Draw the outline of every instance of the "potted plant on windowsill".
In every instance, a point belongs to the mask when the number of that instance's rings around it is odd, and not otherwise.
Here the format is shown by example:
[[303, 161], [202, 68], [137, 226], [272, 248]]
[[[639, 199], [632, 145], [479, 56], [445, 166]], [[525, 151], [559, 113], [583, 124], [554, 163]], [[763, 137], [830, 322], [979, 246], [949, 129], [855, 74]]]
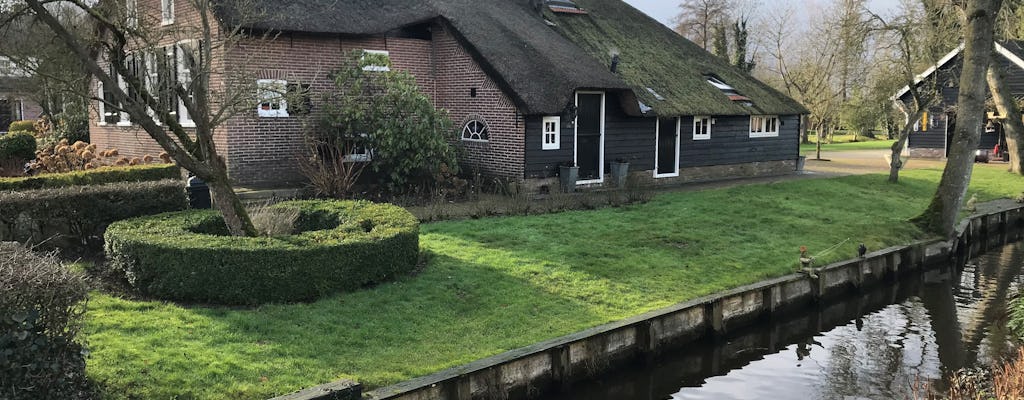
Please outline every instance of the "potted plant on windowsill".
[[618, 158], [610, 162], [610, 167], [611, 177], [617, 188], [624, 188], [628, 175], [629, 167], [629, 163], [626, 159]]
[[579, 174], [579, 168], [574, 162], [567, 162], [559, 165], [559, 181], [563, 192], [569, 193], [575, 191], [576, 184]]

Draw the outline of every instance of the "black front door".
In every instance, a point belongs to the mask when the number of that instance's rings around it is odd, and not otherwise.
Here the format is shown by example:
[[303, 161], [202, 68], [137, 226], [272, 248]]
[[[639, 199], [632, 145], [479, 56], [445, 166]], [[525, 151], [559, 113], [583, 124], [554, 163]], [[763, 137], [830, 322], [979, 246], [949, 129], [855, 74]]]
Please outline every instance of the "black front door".
[[676, 172], [675, 163], [676, 165], [677, 139], [677, 126], [675, 118], [658, 118], [658, 140], [657, 163], [657, 172], [659, 175], [664, 174], [671, 174]]
[[577, 94], [576, 149], [576, 161], [579, 168], [579, 180], [596, 180], [601, 179], [601, 162], [603, 113], [603, 94], [581, 94]]

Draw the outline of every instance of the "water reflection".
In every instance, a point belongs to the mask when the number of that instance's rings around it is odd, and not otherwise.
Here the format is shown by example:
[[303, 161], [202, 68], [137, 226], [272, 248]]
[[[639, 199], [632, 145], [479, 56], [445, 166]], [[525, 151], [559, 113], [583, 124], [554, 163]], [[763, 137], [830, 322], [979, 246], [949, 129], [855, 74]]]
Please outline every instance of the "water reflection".
[[713, 343], [695, 343], [652, 364], [614, 373], [602, 379], [574, 385], [568, 392], [550, 397], [562, 399], [693, 399], [906, 399], [917, 380], [930, 380], [943, 387], [942, 378], [948, 372], [979, 363], [987, 363], [1005, 353], [1008, 345], [1004, 324], [997, 320], [1003, 313], [1004, 300], [1018, 292], [1022, 284], [1021, 271], [1024, 260], [1024, 244], [1018, 243], [991, 250], [986, 256], [972, 261], [961, 270], [933, 271], [866, 294], [858, 298], [822, 307], [819, 311], [767, 323], [732, 335], [728, 339]]

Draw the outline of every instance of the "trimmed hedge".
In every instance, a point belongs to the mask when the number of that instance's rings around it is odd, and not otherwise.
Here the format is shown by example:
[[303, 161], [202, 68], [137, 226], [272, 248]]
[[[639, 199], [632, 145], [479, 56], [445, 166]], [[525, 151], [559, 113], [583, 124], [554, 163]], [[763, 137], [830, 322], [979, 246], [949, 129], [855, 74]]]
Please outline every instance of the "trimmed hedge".
[[182, 180], [178, 179], [149, 182], [137, 182], [17, 191], [0, 191], [0, 241], [6, 240], [39, 245], [45, 249], [100, 251], [102, 247], [102, 236], [108, 224], [119, 220], [153, 214], [187, 209], [188, 204]]
[[23, 132], [14, 132], [0, 136], [0, 160], [17, 160], [24, 161], [34, 159], [36, 155], [37, 145], [36, 139], [31, 133]]
[[132, 182], [155, 181], [167, 179], [181, 179], [181, 170], [176, 164], [151, 164], [145, 165], [122, 167], [105, 167], [92, 170], [50, 174], [27, 177], [7, 178], [0, 178], [0, 191], [7, 190], [18, 190], [54, 188], [82, 185], [97, 185], [121, 182]]
[[35, 120], [21, 120], [19, 121], [14, 121], [10, 123], [8, 131], [11, 132], [24, 132], [35, 133], [36, 131], [35, 124], [38, 122]]
[[277, 204], [270, 208], [282, 211], [299, 210], [296, 225], [297, 234], [269, 237], [228, 237], [222, 217], [217, 212], [206, 210], [171, 213], [116, 222], [107, 229], [105, 250], [111, 266], [123, 271], [131, 285], [144, 294], [164, 299], [224, 304], [255, 304], [273, 302], [309, 301], [333, 292], [355, 289], [371, 283], [379, 282], [414, 269], [418, 260], [418, 221], [411, 213], [395, 205], [347, 201], [294, 201]]

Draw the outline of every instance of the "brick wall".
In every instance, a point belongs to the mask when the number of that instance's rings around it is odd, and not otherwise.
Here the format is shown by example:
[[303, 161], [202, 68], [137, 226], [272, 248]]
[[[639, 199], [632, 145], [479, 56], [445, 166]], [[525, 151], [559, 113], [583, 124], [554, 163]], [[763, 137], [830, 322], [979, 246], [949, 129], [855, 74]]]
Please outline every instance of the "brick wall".
[[[463, 167], [477, 170], [486, 175], [504, 177], [523, 180], [524, 171], [525, 120], [513, 103], [471, 57], [455, 37], [442, 26], [434, 25], [434, 55], [437, 62], [437, 92], [438, 106], [447, 109], [459, 133], [466, 122], [472, 118], [482, 118], [488, 125], [490, 137], [487, 142], [460, 141]], [[476, 97], [470, 93], [476, 88]]]
[[[170, 46], [182, 41], [199, 39], [202, 35], [198, 32], [201, 26], [200, 14], [189, 1], [175, 0], [174, 22], [166, 25], [161, 24], [161, 0], [137, 0], [139, 26], [152, 27], [153, 39], [157, 46]], [[126, 157], [140, 157], [146, 155], [158, 155], [164, 151], [148, 134], [136, 124], [104, 124], [98, 112], [98, 102], [94, 101], [89, 104], [89, 116], [90, 141], [100, 149], [118, 149], [119, 153]], [[216, 98], [216, 93], [223, 93], [224, 83], [224, 66], [218, 51], [220, 42], [225, 38], [220, 36], [219, 30], [215, 30], [213, 41], [214, 61], [211, 65], [211, 90]], [[214, 141], [220, 154], [225, 154], [227, 147], [227, 131], [223, 126], [214, 131]], [[98, 93], [99, 86], [98, 81], [94, 79], [91, 85], [91, 93]]]
[[[258, 79], [277, 79], [311, 85], [313, 108], [315, 114], [319, 97], [334, 87], [328, 76], [355, 50], [385, 50], [389, 52], [393, 68], [409, 72], [415, 77], [420, 88], [433, 99], [435, 106], [448, 110], [457, 130], [472, 116], [479, 116], [489, 125], [490, 139], [488, 143], [456, 141], [455, 145], [464, 146], [463, 163], [468, 167], [492, 176], [522, 177], [524, 129], [523, 120], [512, 103], [445, 29], [436, 23], [433, 27], [433, 40], [386, 37], [360, 38], [334, 38], [287, 34], [270, 41], [249, 40], [229, 53], [227, 60], [228, 65], [245, 66], [240, 75]], [[303, 181], [295, 159], [303, 152], [304, 116], [294, 116], [273, 118], [259, 117], [254, 106], [228, 122], [228, 163], [234, 179], [240, 183], [254, 186], [292, 184]], [[476, 97], [472, 97], [470, 91], [476, 88]]]

